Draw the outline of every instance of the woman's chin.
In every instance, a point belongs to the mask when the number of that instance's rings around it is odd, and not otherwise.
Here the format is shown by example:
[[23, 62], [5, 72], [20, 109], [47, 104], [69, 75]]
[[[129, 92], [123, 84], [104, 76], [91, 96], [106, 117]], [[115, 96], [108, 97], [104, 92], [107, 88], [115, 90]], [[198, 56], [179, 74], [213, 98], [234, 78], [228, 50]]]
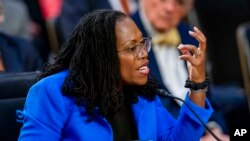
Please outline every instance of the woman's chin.
[[141, 81], [136, 81], [135, 84], [138, 85], [145, 85], [146, 84], [148, 79], [146, 78], [144, 79], [139, 80]]

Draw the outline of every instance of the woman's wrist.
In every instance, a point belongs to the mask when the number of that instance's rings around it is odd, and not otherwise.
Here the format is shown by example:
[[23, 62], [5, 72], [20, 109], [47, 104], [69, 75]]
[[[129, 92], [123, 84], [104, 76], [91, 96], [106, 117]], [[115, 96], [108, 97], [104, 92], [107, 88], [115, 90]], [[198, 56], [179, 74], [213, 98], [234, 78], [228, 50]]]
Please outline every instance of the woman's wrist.
[[190, 89], [191, 93], [195, 94], [204, 93], [205, 94], [207, 92], [208, 88], [208, 86], [202, 89], [198, 89], [196, 90]]
[[185, 87], [190, 89], [191, 91], [195, 93], [206, 92], [209, 84], [209, 78], [206, 77], [205, 80], [199, 83], [194, 82], [189, 79], [189, 78], [186, 80]]

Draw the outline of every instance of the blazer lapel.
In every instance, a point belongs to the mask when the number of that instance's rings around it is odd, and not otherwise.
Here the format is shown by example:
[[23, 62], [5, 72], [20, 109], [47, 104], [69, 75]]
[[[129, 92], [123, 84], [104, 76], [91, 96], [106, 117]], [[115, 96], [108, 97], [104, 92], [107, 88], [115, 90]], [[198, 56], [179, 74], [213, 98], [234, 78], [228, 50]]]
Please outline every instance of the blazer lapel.
[[157, 136], [156, 129], [155, 106], [153, 101], [147, 101], [147, 100], [140, 97], [138, 97], [138, 102], [132, 105], [132, 109], [134, 114], [135, 121], [137, 126], [139, 139], [144, 140], [152, 140], [152, 141], [157, 139], [156, 134]]

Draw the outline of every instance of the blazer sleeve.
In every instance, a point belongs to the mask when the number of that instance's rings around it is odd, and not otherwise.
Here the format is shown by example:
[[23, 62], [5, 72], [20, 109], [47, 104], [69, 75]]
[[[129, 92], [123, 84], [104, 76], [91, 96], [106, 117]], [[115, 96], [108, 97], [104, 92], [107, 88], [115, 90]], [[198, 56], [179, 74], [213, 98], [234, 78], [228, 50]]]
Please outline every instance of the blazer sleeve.
[[187, 141], [187, 139], [191, 141], [199, 141], [205, 130], [205, 128], [201, 122], [199, 120], [190, 110], [186, 105], [187, 104], [197, 113], [202, 120], [205, 124], [207, 123], [212, 114], [213, 110], [209, 101], [206, 98], [206, 103], [205, 108], [198, 106], [195, 104], [186, 96], [185, 101], [186, 104], [183, 104], [178, 119], [174, 119], [164, 107], [161, 103], [161, 102], [158, 97], [156, 101], [157, 105], [157, 135], [159, 140], [166, 141], [164, 140], [173, 141], [177, 140], [180, 141]]

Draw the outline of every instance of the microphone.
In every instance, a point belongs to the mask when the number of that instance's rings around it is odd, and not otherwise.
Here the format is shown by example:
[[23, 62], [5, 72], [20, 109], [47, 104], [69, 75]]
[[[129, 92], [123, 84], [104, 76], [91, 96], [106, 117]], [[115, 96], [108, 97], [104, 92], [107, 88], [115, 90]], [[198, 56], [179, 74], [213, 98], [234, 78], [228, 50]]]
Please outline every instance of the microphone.
[[176, 99], [182, 101], [190, 110], [198, 119], [203, 125], [212, 136], [218, 141], [222, 141], [223, 140], [219, 139], [219, 137], [217, 137], [213, 131], [206, 125], [195, 111], [182, 99], [178, 97], [176, 97], [172, 95], [168, 92], [162, 89], [158, 89], [157, 91], [158, 95], [162, 97]]

